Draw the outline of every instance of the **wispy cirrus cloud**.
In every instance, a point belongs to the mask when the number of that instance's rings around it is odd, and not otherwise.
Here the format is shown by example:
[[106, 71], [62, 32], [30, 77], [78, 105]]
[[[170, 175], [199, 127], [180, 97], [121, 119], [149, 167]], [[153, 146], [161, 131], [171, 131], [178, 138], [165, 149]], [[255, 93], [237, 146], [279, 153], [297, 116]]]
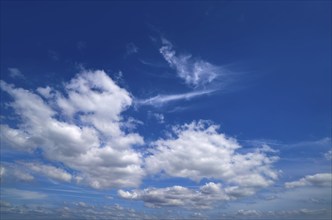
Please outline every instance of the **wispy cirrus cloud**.
[[[223, 67], [212, 64], [211, 63], [200, 58], [195, 57], [190, 54], [180, 54], [176, 52], [171, 42], [164, 38], [162, 38], [162, 47], [158, 50], [168, 64], [170, 68], [175, 70], [177, 77], [183, 80], [185, 84], [189, 87], [190, 91], [185, 93], [175, 94], [160, 94], [153, 97], [138, 100], [137, 103], [143, 105], [149, 105], [157, 107], [176, 101], [187, 100], [193, 99], [200, 96], [210, 94], [220, 90], [225, 89], [227, 84], [229, 84], [230, 80], [230, 72], [225, 70]], [[154, 64], [142, 62], [147, 65], [154, 66]]]
[[145, 99], [141, 99], [136, 100], [136, 103], [139, 105], [144, 105], [161, 106], [169, 103], [170, 102], [178, 101], [183, 100], [190, 100], [197, 97], [210, 94], [216, 91], [214, 90], [202, 90], [198, 91], [193, 91], [185, 93], [175, 94], [169, 94], [157, 95], [153, 97]]
[[125, 55], [126, 57], [137, 53], [139, 52], [139, 48], [132, 42], [131, 42], [127, 44], [126, 47], [126, 51]]
[[11, 67], [13, 68], [8, 68], [9, 74], [10, 77], [13, 78], [21, 78], [21, 79], [25, 78], [21, 71], [17, 68]]
[[222, 73], [222, 68], [220, 67], [198, 58], [194, 58], [191, 54], [179, 54], [175, 51], [171, 42], [163, 38], [162, 39], [163, 46], [159, 49], [164, 58], [169, 64], [171, 68], [175, 69], [178, 76], [179, 77], [184, 80], [187, 85], [195, 88], [205, 86], [209, 84], [218, 78]]

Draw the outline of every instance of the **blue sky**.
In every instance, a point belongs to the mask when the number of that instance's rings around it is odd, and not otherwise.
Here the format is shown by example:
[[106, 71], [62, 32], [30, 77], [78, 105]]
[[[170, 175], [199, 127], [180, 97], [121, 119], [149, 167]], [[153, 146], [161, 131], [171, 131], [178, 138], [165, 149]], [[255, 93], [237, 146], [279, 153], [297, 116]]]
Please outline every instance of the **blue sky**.
[[1, 200], [1, 217], [8, 219], [119, 219], [248, 219], [331, 218], [331, 1], [257, 1], [183, 2], [49, 1], [1, 1]]

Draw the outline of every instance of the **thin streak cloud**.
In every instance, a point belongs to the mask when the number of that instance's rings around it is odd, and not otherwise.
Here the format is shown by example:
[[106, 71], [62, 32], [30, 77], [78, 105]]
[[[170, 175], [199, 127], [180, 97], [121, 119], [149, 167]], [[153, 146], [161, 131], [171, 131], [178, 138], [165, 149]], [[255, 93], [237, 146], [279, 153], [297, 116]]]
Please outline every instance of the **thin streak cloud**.
[[199, 91], [195, 91], [184, 93], [177, 94], [163, 95], [157, 95], [153, 97], [145, 99], [138, 100], [137, 99], [136, 104], [140, 105], [144, 105], [161, 106], [166, 104], [170, 102], [178, 101], [183, 100], [188, 100], [201, 96], [210, 94], [216, 92], [216, 90], [201, 90]]

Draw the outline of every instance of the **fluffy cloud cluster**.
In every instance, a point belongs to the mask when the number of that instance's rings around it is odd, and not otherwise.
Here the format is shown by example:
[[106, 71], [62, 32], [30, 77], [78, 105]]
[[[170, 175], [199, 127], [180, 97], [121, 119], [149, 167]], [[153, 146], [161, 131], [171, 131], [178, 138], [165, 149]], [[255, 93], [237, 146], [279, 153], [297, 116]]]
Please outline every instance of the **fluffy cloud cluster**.
[[332, 183], [332, 174], [330, 173], [317, 173], [319, 174], [312, 175], [308, 175], [304, 177], [299, 180], [291, 182], [286, 182], [285, 185], [286, 188], [291, 188], [308, 186], [327, 187], [331, 187]]
[[[134, 149], [136, 145], [144, 144], [143, 138], [138, 134], [131, 131], [135, 120], [131, 118], [127, 119], [123, 117], [122, 112], [132, 105], [133, 100], [128, 91], [116, 85], [112, 79], [103, 71], [83, 71], [70, 81], [64, 84], [63, 90], [56, 90], [50, 87], [38, 88], [36, 92], [18, 88], [1, 81], [1, 89], [9, 94], [14, 100], [8, 105], [13, 109], [20, 120], [16, 127], [11, 127], [6, 124], [1, 125], [1, 139], [3, 146], [10, 146], [17, 149], [33, 152], [37, 149], [41, 151], [45, 158], [49, 160], [50, 165], [33, 162], [20, 162], [32, 174], [40, 174], [55, 180], [87, 184], [94, 188], [127, 187], [138, 187], [143, 177], [148, 174], [153, 175], [162, 172], [171, 177], [179, 177], [188, 178], [197, 182], [203, 179], [214, 179], [224, 185], [211, 183], [200, 188], [199, 193], [183, 187], [172, 187], [164, 189], [149, 189], [144, 193], [139, 191], [127, 192], [131, 195], [136, 193], [141, 195], [136, 197], [131, 196], [127, 198], [144, 200], [155, 193], [168, 194], [190, 194], [192, 198], [182, 199], [186, 205], [198, 207], [203, 205], [193, 201], [204, 196], [207, 204], [215, 200], [228, 200], [251, 195], [261, 188], [271, 185], [277, 178], [277, 173], [272, 166], [278, 157], [271, 155], [272, 151], [269, 147], [259, 148], [246, 153], [240, 153], [241, 147], [237, 141], [217, 132], [218, 126], [204, 121], [194, 122], [173, 128], [174, 136], [167, 139], [160, 139], [152, 143], [152, 149], [144, 155]], [[181, 203], [180, 199], [154, 203], [155, 207], [164, 204]], [[215, 196], [208, 195], [208, 191], [214, 190]], [[124, 190], [120, 193], [121, 197], [125, 198]], [[53, 166], [61, 164], [61, 168]]]
[[165, 39], [162, 39], [164, 45], [160, 48], [160, 52], [164, 58], [169, 64], [169, 65], [177, 71], [178, 76], [184, 80], [186, 84], [195, 87], [201, 86], [210, 83], [217, 78], [221, 71], [220, 67], [214, 65], [208, 62], [199, 59], [195, 59], [190, 55], [179, 55], [174, 51], [171, 43]]
[[129, 191], [119, 190], [118, 194], [121, 198], [129, 200], [137, 200], [144, 201], [147, 207], [173, 207], [173, 206], [189, 208], [200, 209], [207, 209], [212, 208], [214, 203], [218, 201], [228, 201], [237, 199], [241, 197], [246, 196], [254, 192], [245, 188], [241, 189], [237, 187], [235, 188], [231, 186], [225, 187], [221, 187], [223, 186], [219, 183], [210, 182], [198, 188], [200, 190], [196, 190], [185, 187], [179, 186], [175, 186], [163, 188], [148, 188], [141, 190], [133, 190]]
[[163, 172], [170, 176], [188, 178], [198, 182], [204, 178], [211, 179], [219, 179], [223, 182], [233, 187], [231, 191], [235, 194], [241, 194], [246, 193], [250, 194], [251, 190], [262, 187], [266, 187], [273, 183], [277, 178], [277, 172], [272, 168], [272, 164], [278, 159], [276, 156], [269, 156], [272, 150], [268, 147], [260, 148], [248, 153], [242, 153], [238, 152], [241, 147], [237, 141], [222, 134], [217, 132], [218, 126], [202, 121], [189, 123], [182, 126], [178, 126], [173, 129], [175, 137], [168, 139], [160, 139], [154, 143], [154, 148], [151, 149], [151, 155], [147, 158], [145, 163], [147, 171], [152, 174]]
[[[46, 158], [52, 161], [60, 162], [76, 173], [75, 179], [80, 182], [84, 182], [95, 188], [123, 186], [133, 187], [138, 186], [144, 173], [141, 167], [142, 159], [140, 153], [133, 150], [131, 146], [143, 144], [143, 138], [138, 134], [125, 132], [126, 121], [120, 116], [122, 112], [132, 104], [132, 99], [129, 93], [115, 84], [113, 80], [103, 71], [84, 71], [66, 84], [63, 92], [54, 90], [49, 87], [36, 89], [41, 95], [25, 89], [17, 88], [2, 81], [0, 82], [1, 89], [8, 93], [14, 100], [10, 105], [22, 121], [17, 128], [12, 128], [5, 124], [1, 125], [1, 139], [3, 146], [9, 146], [19, 149], [32, 151], [37, 148], [41, 149]], [[63, 176], [66, 180], [70, 180], [70, 176]], [[37, 166], [30, 166], [36, 170]]]
[[148, 173], [153, 174], [163, 173], [171, 177], [179, 177], [188, 178], [198, 182], [203, 179], [216, 179], [223, 183], [223, 188], [221, 183], [216, 183], [210, 182], [196, 190], [180, 186], [176, 186], [163, 188], [149, 188], [141, 190], [135, 190], [129, 191], [119, 190], [118, 193], [121, 198], [132, 200], [143, 200], [148, 207], [177, 206], [181, 206], [191, 208], [210, 208], [214, 201], [226, 201], [252, 195], [259, 189], [271, 185], [278, 177], [277, 172], [273, 169], [272, 165], [278, 158], [269, 154], [275, 152], [267, 146], [247, 153], [242, 153], [238, 152], [241, 147], [237, 141], [222, 134], [217, 132], [218, 126], [205, 121], [199, 121], [190, 123], [183, 126], [177, 126], [173, 128], [175, 138], [161, 139], [153, 143], [153, 146], [145, 160], [145, 167]]
[[191, 208], [211, 208], [211, 204], [215, 201], [220, 200], [229, 200], [229, 198], [224, 191], [221, 186], [222, 185], [211, 182], [201, 187], [197, 191], [195, 190], [180, 186], [176, 186], [163, 188], [149, 188], [142, 190], [135, 190], [129, 191], [119, 190], [118, 195], [122, 198], [130, 200], [142, 200], [149, 207], [156, 207], [179, 206]]

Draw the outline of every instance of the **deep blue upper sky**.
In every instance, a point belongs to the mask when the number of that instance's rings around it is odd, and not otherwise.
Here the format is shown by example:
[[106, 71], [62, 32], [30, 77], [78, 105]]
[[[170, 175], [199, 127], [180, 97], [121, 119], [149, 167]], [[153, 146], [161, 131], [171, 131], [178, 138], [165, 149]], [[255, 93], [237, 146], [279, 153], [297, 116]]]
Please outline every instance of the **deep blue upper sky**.
[[[245, 148], [257, 147], [252, 145], [264, 143], [279, 151], [280, 160], [276, 164], [275, 169], [284, 172], [276, 182], [279, 187], [285, 183], [281, 180], [293, 181], [312, 175], [331, 172], [330, 160], [323, 158], [331, 148], [331, 1], [209, 1], [122, 1], [1, 1], [1, 81], [35, 92], [38, 87], [49, 86], [58, 91], [65, 92], [63, 85], [71, 80], [77, 73], [88, 70], [103, 70], [121, 87], [130, 93], [134, 104], [120, 112], [124, 119], [132, 118], [139, 121], [134, 131], [144, 138], [144, 149], [151, 147], [155, 141], [162, 138], [167, 139], [167, 132], [173, 126], [200, 120], [210, 120], [220, 126], [219, 132], [235, 138]], [[64, 168], [72, 175], [83, 171], [59, 159], [51, 159], [44, 155], [45, 149], [36, 150], [32, 155], [10, 150], [10, 143], [2, 143], [2, 161], [5, 168], [15, 169], [15, 162], [30, 159]], [[218, 69], [217, 79], [210, 84], [191, 86], [181, 78], [181, 69], [204, 63]], [[14, 114], [13, 109], [6, 107], [9, 102], [15, 100], [7, 91], [1, 91], [1, 123], [13, 128], [30, 127], [21, 114]], [[185, 176], [167, 174], [171, 177], [162, 182], [148, 176], [143, 178], [140, 189], [151, 186], [168, 187], [191, 184], [202, 185]], [[141, 104], [152, 97], [207, 91], [215, 90], [207, 94], [156, 104]], [[177, 57], [169, 62], [160, 49], [169, 45]], [[14, 182], [2, 180], [4, 196], [14, 192], [10, 186]], [[17, 189], [31, 189], [29, 184], [16, 182]], [[50, 184], [44, 178], [34, 190]], [[231, 210], [245, 209], [237, 201]], [[322, 209], [331, 202], [331, 196], [325, 204], [312, 209]], [[224, 182], [223, 178], [213, 176], [212, 180]], [[307, 171], [299, 168], [314, 163]], [[53, 102], [44, 100], [50, 106], [56, 109]], [[64, 117], [60, 121], [73, 124]], [[131, 206], [119, 199], [118, 203]], [[126, 188], [122, 187], [108, 188], [112, 190]], [[287, 191], [284, 201], [290, 196]], [[68, 186], [77, 185], [71, 181]], [[202, 183], [209, 182], [207, 177]], [[149, 156], [143, 155], [144, 161]]]

